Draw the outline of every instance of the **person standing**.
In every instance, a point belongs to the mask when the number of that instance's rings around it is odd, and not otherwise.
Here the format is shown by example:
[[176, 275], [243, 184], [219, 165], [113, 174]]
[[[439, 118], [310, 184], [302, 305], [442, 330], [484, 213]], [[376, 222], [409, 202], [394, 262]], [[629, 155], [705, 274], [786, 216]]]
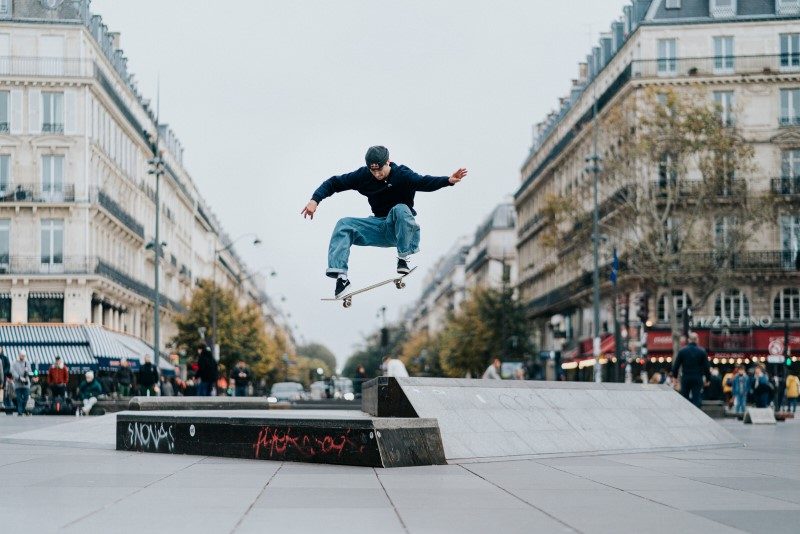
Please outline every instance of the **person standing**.
[[365, 368], [362, 364], [359, 364], [356, 370], [354, 380], [354, 394], [356, 398], [360, 398], [362, 393], [362, 385], [367, 379]]
[[755, 404], [757, 408], [764, 408], [768, 407], [772, 393], [772, 386], [768, 376], [761, 365], [757, 365], [754, 371], [753, 384], [753, 391]]
[[58, 398], [63, 398], [66, 396], [66, 392], [69, 379], [69, 374], [68, 369], [65, 365], [61, 356], [56, 356], [54, 365], [49, 368], [47, 378], [48, 385], [53, 399]]
[[159, 382], [159, 375], [157, 369], [152, 363], [152, 358], [149, 354], [144, 357], [145, 362], [141, 367], [138, 374], [138, 384], [141, 389], [140, 394], [150, 396], [157, 396], [157, 386]]
[[750, 388], [750, 379], [745, 371], [744, 367], [737, 367], [736, 373], [730, 381], [731, 390], [734, 401], [734, 409], [735, 413], [744, 413], [746, 409], [747, 398]]
[[709, 380], [711, 376], [707, 354], [705, 350], [698, 346], [698, 334], [691, 331], [688, 336], [688, 344], [678, 352], [672, 367], [672, 375], [677, 379], [681, 368], [683, 372], [680, 383], [681, 387], [681, 394], [699, 408], [702, 408], [702, 394], [704, 379]]
[[30, 389], [32, 370], [30, 365], [26, 360], [26, 351], [20, 350], [16, 361], [11, 364], [11, 372], [14, 382], [14, 388], [16, 396], [17, 412], [18, 416], [25, 416], [27, 403], [30, 395]]
[[7, 356], [6, 356], [2, 347], [0, 347], [0, 401], [6, 406], [11, 394], [10, 389], [5, 389], [6, 377], [11, 377], [10, 362]]
[[391, 377], [409, 377], [408, 372], [403, 362], [400, 359], [387, 356], [384, 359], [384, 376]]
[[237, 397], [246, 397], [248, 394], [248, 389], [252, 379], [252, 373], [243, 360], [239, 360], [233, 369], [230, 374], [230, 380], [234, 387], [234, 395]]
[[800, 397], [800, 378], [794, 374], [789, 374], [786, 380], [786, 402], [787, 410], [795, 414], [798, 401]]
[[494, 358], [483, 374], [481, 379], [502, 379], [500, 371], [502, 364], [499, 358]]
[[128, 359], [123, 357], [120, 362], [120, 365], [116, 373], [115, 378], [117, 390], [119, 397], [129, 397], [131, 393], [131, 388], [134, 381], [134, 375], [129, 363]]
[[207, 347], [199, 349], [198, 370], [195, 378], [199, 380], [197, 388], [198, 396], [211, 396], [214, 387], [219, 376], [217, 362], [215, 361], [211, 352]]

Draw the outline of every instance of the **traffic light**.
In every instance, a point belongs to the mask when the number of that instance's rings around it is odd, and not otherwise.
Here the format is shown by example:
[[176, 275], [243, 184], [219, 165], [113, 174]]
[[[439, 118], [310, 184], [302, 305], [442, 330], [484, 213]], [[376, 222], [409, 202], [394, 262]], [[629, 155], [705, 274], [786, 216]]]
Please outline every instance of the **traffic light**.
[[380, 337], [381, 347], [385, 348], [388, 346], [389, 342], [389, 333], [388, 328], [384, 327], [385, 328], [381, 328]]
[[637, 311], [637, 316], [642, 324], [646, 323], [649, 317], [649, 292], [645, 291], [638, 296], [637, 301], [638, 310]]

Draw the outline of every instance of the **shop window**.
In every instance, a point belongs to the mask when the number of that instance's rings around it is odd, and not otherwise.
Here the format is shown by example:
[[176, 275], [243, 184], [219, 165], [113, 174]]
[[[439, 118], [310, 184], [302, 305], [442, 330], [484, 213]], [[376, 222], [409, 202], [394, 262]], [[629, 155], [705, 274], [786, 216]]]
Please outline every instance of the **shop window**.
[[800, 289], [794, 288], [783, 288], [775, 298], [773, 304], [773, 315], [776, 320], [796, 320], [800, 319]]
[[0, 323], [7, 323], [11, 321], [11, 296], [8, 294], [2, 294], [0, 297]]

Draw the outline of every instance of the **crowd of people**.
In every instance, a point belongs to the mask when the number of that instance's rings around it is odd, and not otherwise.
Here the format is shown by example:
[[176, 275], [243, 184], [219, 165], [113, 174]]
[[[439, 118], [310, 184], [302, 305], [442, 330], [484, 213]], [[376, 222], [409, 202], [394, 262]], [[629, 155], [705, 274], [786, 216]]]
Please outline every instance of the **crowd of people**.
[[210, 350], [201, 347], [198, 351], [196, 360], [190, 363], [186, 373], [181, 373], [179, 367], [170, 377], [161, 374], [149, 354], [143, 357], [144, 362], [135, 370], [127, 358], [122, 358], [116, 370], [86, 371], [76, 381], [61, 356], [57, 356], [44, 375], [39, 374], [38, 366], [32, 367], [25, 350], [20, 350], [13, 362], [0, 350], [0, 402], [7, 413], [19, 415], [74, 413], [78, 415], [88, 415], [99, 399], [122, 399], [138, 395], [145, 396], [210, 396], [214, 395], [247, 396], [252, 395], [253, 373], [244, 361], [239, 361], [228, 374], [222, 373]]

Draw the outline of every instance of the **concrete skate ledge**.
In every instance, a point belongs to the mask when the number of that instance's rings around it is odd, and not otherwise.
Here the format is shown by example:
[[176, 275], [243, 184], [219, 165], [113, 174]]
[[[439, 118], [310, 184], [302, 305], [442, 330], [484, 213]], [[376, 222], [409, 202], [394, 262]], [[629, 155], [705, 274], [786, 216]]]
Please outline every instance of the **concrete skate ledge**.
[[127, 410], [138, 411], [183, 410], [267, 410], [271, 408], [266, 398], [262, 397], [158, 397], [138, 396], [130, 399]]

